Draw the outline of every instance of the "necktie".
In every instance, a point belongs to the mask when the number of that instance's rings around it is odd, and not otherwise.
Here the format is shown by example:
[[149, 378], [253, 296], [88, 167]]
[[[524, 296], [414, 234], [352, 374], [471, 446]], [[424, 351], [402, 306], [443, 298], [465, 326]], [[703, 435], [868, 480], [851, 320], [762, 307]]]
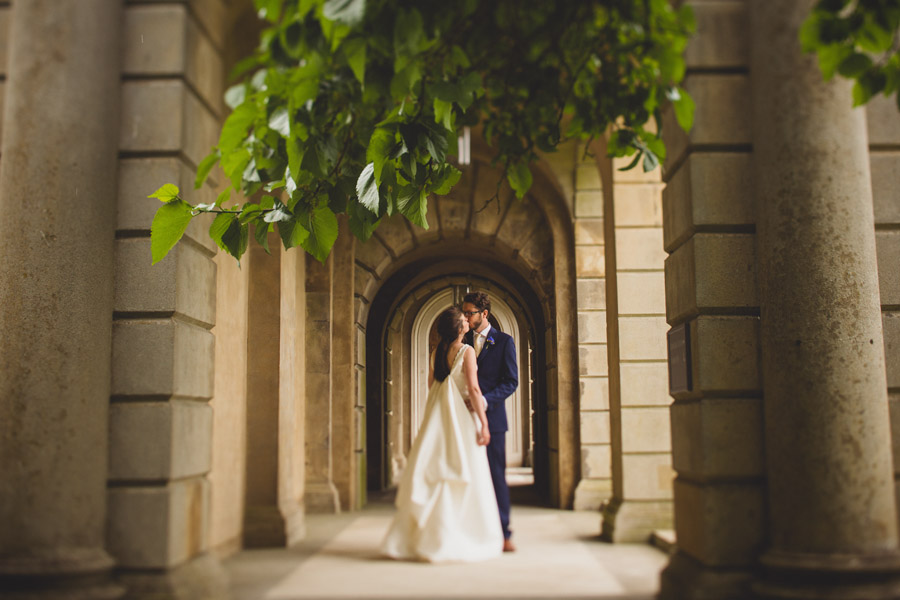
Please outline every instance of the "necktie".
[[475, 344], [476, 356], [480, 355], [484, 344], [484, 336], [476, 332], [475, 337]]

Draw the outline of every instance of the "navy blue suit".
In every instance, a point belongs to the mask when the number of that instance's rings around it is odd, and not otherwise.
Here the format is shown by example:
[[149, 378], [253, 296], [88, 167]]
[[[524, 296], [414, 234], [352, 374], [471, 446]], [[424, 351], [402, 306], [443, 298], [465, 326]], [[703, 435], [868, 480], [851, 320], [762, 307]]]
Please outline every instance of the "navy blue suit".
[[[508, 429], [505, 401], [518, 387], [518, 372], [515, 343], [510, 336], [492, 327], [489, 331], [481, 351], [477, 358], [479, 387], [487, 402], [487, 417], [491, 438], [487, 448], [487, 455], [498, 505], [499, 513], [505, 539], [510, 539], [509, 523], [510, 503], [509, 492], [505, 476], [506, 461], [505, 444], [505, 433]], [[474, 347], [474, 331], [466, 333], [465, 341]]]

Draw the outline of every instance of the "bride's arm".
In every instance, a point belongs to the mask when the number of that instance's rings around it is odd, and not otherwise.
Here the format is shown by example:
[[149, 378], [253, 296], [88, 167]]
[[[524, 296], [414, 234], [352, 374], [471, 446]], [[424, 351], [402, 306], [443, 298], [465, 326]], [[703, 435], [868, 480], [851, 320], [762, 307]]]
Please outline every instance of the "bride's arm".
[[467, 349], [463, 357], [463, 370], [466, 380], [470, 402], [469, 404], [478, 417], [481, 424], [481, 431], [478, 440], [479, 445], [487, 445], [490, 439], [490, 435], [485, 410], [485, 402], [477, 378], [477, 365], [474, 351], [470, 352]]

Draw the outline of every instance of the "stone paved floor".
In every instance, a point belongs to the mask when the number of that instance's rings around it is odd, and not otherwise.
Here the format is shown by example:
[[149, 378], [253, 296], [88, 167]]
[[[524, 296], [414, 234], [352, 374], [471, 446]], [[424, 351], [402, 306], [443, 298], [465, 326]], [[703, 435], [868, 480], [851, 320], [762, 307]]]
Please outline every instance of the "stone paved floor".
[[482, 563], [442, 565], [394, 561], [379, 556], [378, 548], [393, 512], [392, 504], [383, 500], [373, 502], [363, 511], [338, 515], [308, 515], [306, 539], [297, 548], [244, 551], [224, 561], [231, 579], [234, 600], [327, 600], [404, 598], [465, 599], [567, 599], [650, 600], [658, 590], [659, 572], [666, 564], [667, 556], [649, 545], [607, 544], [598, 541], [599, 515], [593, 512], [562, 511], [534, 506], [513, 505], [514, 538], [519, 550]]

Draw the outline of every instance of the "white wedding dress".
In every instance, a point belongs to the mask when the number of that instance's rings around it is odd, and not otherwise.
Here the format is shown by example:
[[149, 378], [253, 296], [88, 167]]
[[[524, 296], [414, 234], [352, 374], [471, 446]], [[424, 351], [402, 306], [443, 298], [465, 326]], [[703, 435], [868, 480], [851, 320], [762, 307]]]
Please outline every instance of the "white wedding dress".
[[464, 353], [475, 350], [464, 344], [456, 356], [449, 376], [442, 382], [435, 380], [429, 391], [422, 424], [410, 451], [406, 467], [402, 475], [395, 502], [397, 510], [382, 545], [383, 552], [390, 557], [434, 562], [479, 561], [501, 555], [504, 541], [495, 496], [484, 446], [477, 445], [477, 416], [469, 412], [464, 402], [468, 389], [462, 367]]

